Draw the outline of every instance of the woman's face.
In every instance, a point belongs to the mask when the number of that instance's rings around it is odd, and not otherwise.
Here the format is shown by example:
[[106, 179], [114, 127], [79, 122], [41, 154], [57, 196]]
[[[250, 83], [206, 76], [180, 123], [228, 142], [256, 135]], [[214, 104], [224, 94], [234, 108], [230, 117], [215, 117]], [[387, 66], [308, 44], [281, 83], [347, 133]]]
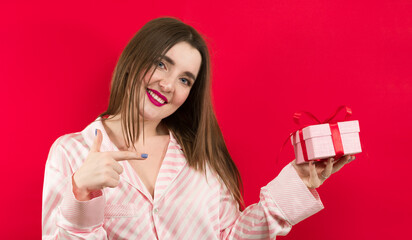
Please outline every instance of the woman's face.
[[199, 51], [186, 42], [181, 42], [176, 44], [166, 53], [164, 58], [160, 59], [159, 63], [154, 66], [155, 70], [153, 75], [149, 82], [151, 70], [146, 76], [142, 85], [141, 93], [140, 114], [146, 120], [155, 120], [159, 121], [169, 116], [177, 110], [186, 100], [197, 76], [201, 65], [201, 56]]

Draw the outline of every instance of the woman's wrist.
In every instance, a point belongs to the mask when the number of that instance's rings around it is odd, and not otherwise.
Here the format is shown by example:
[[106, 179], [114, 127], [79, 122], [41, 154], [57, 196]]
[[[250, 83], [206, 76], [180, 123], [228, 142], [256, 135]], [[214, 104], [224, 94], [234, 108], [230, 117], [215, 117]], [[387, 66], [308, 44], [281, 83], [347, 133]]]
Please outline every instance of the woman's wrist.
[[77, 200], [82, 201], [86, 201], [91, 200], [90, 192], [86, 189], [78, 187], [74, 179], [74, 175], [72, 178], [72, 184], [73, 188], [72, 190], [74, 195]]

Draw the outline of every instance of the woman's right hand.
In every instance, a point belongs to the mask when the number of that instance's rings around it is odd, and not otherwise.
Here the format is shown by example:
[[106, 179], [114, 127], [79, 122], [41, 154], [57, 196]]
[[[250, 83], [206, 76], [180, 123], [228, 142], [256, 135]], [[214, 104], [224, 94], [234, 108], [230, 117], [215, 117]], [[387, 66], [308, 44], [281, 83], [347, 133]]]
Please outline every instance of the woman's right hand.
[[132, 160], [143, 160], [147, 158], [143, 158], [141, 154], [129, 151], [116, 151], [100, 152], [100, 149], [102, 141], [102, 135], [101, 131], [96, 129], [96, 136], [94, 140], [89, 153], [85, 161], [82, 165], [76, 172], [73, 177], [73, 192], [77, 200], [82, 201], [86, 201], [91, 199], [90, 193], [100, 190], [106, 187], [110, 187], [113, 188], [118, 186], [120, 175], [123, 171], [122, 167], [117, 161]]

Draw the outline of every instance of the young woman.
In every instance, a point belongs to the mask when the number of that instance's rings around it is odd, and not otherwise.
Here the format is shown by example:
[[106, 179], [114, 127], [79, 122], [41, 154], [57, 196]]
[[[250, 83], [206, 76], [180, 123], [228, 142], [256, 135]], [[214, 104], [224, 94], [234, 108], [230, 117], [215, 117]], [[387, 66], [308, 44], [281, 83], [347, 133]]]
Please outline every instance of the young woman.
[[277, 235], [286, 235], [293, 225], [324, 208], [316, 190], [329, 176], [351, 160], [351, 155], [335, 161], [331, 159], [324, 162], [297, 165], [293, 162], [287, 165], [276, 178], [261, 189], [260, 201], [242, 210], [243, 202], [240, 189], [242, 185], [239, 173], [228, 152], [213, 111], [210, 94], [210, 58], [205, 42], [196, 30], [176, 19], [170, 18], [158, 18], [147, 23], [128, 44], [121, 55], [114, 72], [108, 109], [81, 132], [64, 135], [56, 140], [51, 148], [46, 165], [43, 195], [43, 239], [266, 239], [275, 239]]

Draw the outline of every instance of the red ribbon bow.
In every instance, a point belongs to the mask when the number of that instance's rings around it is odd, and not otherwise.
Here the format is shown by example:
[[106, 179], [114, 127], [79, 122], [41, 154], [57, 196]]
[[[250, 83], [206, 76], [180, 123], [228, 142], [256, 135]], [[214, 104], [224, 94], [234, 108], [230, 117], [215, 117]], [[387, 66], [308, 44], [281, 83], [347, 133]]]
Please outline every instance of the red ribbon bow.
[[[335, 152], [334, 160], [341, 158], [344, 154], [342, 142], [337, 120], [333, 119], [344, 109], [345, 115], [344, 121], [348, 120], [352, 114], [352, 109], [344, 105], [337, 108], [337, 109], [333, 115], [322, 122], [317, 119], [312, 113], [304, 111], [296, 112], [294, 113], [293, 118], [296, 124], [301, 125], [300, 120], [303, 115], [304, 114], [308, 116], [312, 119], [315, 120], [317, 124], [329, 123], [333, 143]], [[303, 138], [303, 134], [302, 129], [312, 124], [308, 124], [303, 126], [298, 129], [302, 150], [305, 161], [308, 161], [308, 156], [307, 154], [305, 141]], [[297, 131], [293, 131], [289, 136], [284, 143], [281, 149], [281, 152], [284, 146], [289, 140], [290, 137], [295, 136], [294, 133]]]
[[[300, 126], [300, 119], [304, 113], [305, 114], [317, 122], [318, 124], [329, 123], [333, 145], [334, 145], [335, 155], [334, 159], [336, 160], [340, 158], [344, 155], [344, 151], [341, 137], [338, 125], [337, 120], [333, 121], [333, 120], [337, 115], [340, 111], [344, 109], [346, 114], [345, 115], [344, 121], [348, 120], [352, 114], [352, 110], [348, 107], [343, 105], [338, 108], [333, 115], [322, 122], [317, 119], [314, 115], [309, 112], [302, 111], [300, 112], [296, 112], [293, 117], [295, 122]], [[305, 142], [303, 138], [303, 134], [302, 129], [307, 126], [299, 128], [299, 136], [303, 154], [305, 161], [308, 161], [308, 157]]]

